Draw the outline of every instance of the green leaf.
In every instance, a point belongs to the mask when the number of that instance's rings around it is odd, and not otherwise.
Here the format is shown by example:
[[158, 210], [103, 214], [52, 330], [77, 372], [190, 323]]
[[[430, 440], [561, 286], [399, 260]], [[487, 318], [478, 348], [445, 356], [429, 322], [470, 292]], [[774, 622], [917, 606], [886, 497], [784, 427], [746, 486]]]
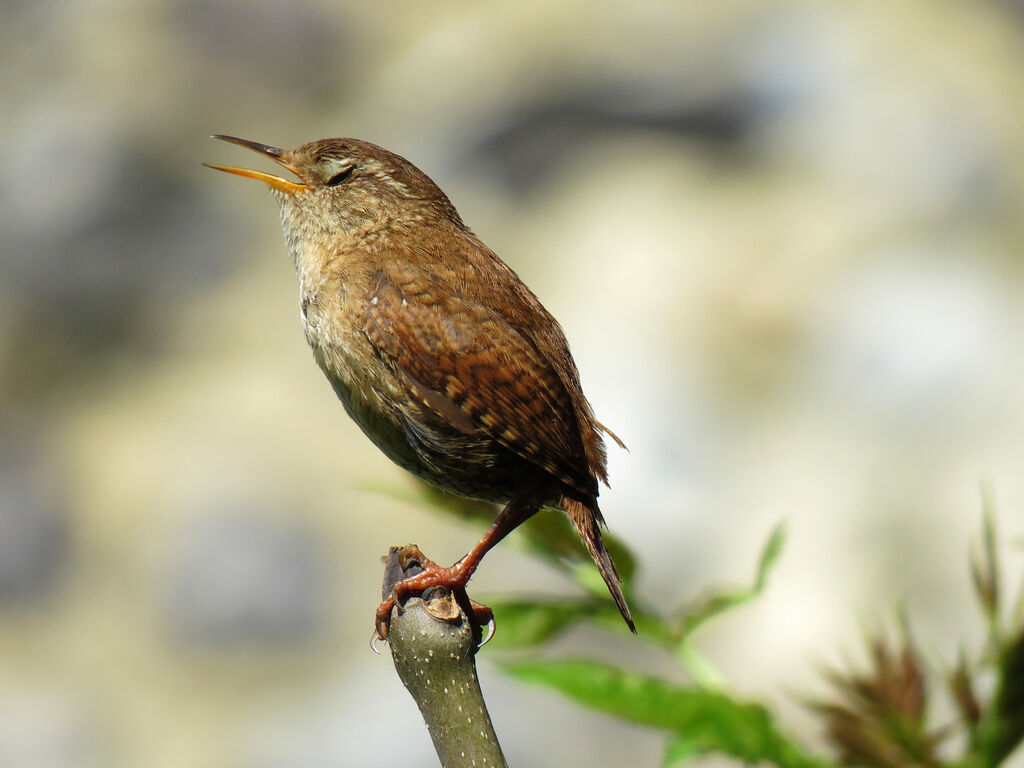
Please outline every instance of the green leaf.
[[713, 617], [738, 607], [754, 599], [764, 590], [771, 570], [782, 552], [785, 540], [785, 527], [781, 522], [773, 530], [762, 549], [752, 584], [745, 588], [723, 590], [712, 593], [696, 606], [687, 611], [681, 623], [680, 644], [699, 627]]
[[[547, 642], [577, 623], [584, 621], [605, 626], [613, 631], [628, 632], [617, 609], [612, 602], [602, 596], [597, 598], [589, 597], [571, 600], [537, 601], [519, 601], [485, 600], [495, 613], [497, 631], [489, 647], [504, 649], [531, 647]], [[663, 644], [670, 644], [672, 640], [671, 632], [659, 617], [649, 614], [639, 607], [634, 607], [633, 616], [639, 635]]]
[[[675, 686], [655, 678], [632, 673], [597, 662], [579, 661], [523, 662], [506, 666], [506, 671], [524, 682], [540, 684], [558, 691], [583, 705], [629, 721], [669, 731], [687, 740], [686, 754], [722, 753], [747, 762], [765, 761], [787, 768], [817, 768], [826, 764], [808, 756], [778, 731], [768, 710], [761, 705], [739, 702], [721, 693]], [[681, 742], [672, 750], [672, 755], [685, 755]]]
[[1001, 641], [1000, 610], [1000, 570], [996, 545], [994, 493], [990, 483], [982, 481], [981, 488], [982, 504], [983, 510], [981, 551], [972, 551], [971, 564], [971, 573], [977, 595], [989, 626], [990, 640], [994, 647], [998, 648]]
[[688, 736], [677, 736], [670, 739], [666, 747], [665, 753], [662, 764], [662, 768], [666, 768], [686, 762], [693, 758], [698, 757], [702, 754], [699, 744], [692, 738]]
[[535, 646], [547, 642], [579, 621], [594, 615], [596, 609], [592, 601], [582, 601], [536, 602], [514, 601], [501, 602], [487, 601], [495, 614], [496, 631], [490, 646], [503, 649]]
[[778, 559], [784, 547], [786, 534], [784, 523], [779, 523], [773, 530], [763, 548], [758, 565], [754, 585], [755, 592], [761, 592], [766, 585], [768, 575]]
[[725, 688], [726, 682], [725, 677], [709, 659], [701, 652], [691, 640], [685, 639], [675, 647], [677, 660], [697, 686], [703, 689], [717, 690]]
[[1010, 755], [1024, 739], [1024, 632], [1003, 650], [998, 666], [998, 685], [991, 708], [985, 712], [978, 735], [978, 739], [985, 766], [997, 766]]

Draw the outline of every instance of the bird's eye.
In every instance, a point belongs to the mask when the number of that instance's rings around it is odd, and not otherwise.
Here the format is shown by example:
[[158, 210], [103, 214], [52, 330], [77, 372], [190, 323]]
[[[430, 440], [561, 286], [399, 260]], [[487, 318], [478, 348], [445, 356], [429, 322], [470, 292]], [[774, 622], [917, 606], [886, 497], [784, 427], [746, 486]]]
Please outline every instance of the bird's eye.
[[345, 182], [352, 174], [355, 169], [355, 165], [350, 165], [340, 171], [333, 176], [326, 182], [325, 186], [332, 187], [337, 186]]

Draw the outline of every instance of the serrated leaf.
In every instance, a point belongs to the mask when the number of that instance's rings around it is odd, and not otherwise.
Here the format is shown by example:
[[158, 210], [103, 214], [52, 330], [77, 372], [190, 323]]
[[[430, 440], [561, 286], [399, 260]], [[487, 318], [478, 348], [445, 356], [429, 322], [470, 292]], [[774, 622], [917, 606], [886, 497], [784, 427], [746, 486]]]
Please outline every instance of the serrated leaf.
[[523, 662], [506, 666], [506, 671], [524, 682], [540, 684], [558, 691], [581, 704], [625, 720], [669, 731], [688, 740], [690, 748], [701, 754], [722, 753], [747, 762], [765, 761], [787, 768], [818, 768], [826, 764], [810, 757], [780, 733], [767, 709], [758, 704], [742, 703], [720, 693], [674, 686], [656, 678], [635, 674], [594, 661], [553, 661], [549, 662]]
[[696, 629], [715, 616], [734, 609], [756, 598], [764, 589], [771, 571], [783, 549], [785, 541], [785, 526], [781, 522], [773, 530], [762, 549], [751, 585], [745, 588], [720, 590], [709, 595], [694, 607], [688, 610], [682, 620], [680, 642], [685, 641]]

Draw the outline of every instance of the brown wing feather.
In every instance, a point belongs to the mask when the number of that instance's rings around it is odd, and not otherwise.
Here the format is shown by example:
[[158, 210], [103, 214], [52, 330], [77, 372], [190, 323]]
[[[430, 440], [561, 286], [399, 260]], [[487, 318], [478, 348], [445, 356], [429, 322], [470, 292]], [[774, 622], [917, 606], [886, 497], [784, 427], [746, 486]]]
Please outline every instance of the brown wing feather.
[[419, 274], [389, 275], [378, 271], [372, 295], [366, 305], [365, 333], [380, 355], [404, 375], [410, 387], [410, 393], [458, 431], [478, 430], [587, 496], [596, 494], [596, 482], [589, 470], [572, 402], [558, 375], [534, 347], [497, 313], [482, 305], [465, 300], [443, 284]]
[[[469, 232], [454, 247], [462, 257], [451, 266], [447, 276], [449, 283], [460, 285], [481, 301], [486, 297], [500, 297], [498, 303], [507, 321], [522, 334], [547, 361], [571, 399], [574, 419], [581, 437], [588, 467], [591, 474], [607, 484], [606, 453], [601, 433], [606, 431], [595, 419], [590, 405], [583, 393], [577, 370], [561, 327], [514, 271], [483, 243]], [[468, 269], [475, 271], [475, 280], [460, 282], [460, 272]]]

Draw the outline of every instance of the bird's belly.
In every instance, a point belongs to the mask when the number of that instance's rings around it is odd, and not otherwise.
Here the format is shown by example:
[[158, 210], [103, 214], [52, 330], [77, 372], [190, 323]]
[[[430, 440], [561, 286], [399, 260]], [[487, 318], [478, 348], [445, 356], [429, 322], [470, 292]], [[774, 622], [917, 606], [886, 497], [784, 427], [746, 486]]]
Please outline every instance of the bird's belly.
[[373, 355], [352, 354], [337, 345], [327, 348], [313, 344], [315, 357], [350, 416], [373, 443], [395, 463], [420, 478], [442, 489], [467, 497], [503, 503], [520, 491], [534, 484], [543, 473], [516, 454], [480, 432], [466, 434], [456, 429], [411, 396], [405, 384]]

